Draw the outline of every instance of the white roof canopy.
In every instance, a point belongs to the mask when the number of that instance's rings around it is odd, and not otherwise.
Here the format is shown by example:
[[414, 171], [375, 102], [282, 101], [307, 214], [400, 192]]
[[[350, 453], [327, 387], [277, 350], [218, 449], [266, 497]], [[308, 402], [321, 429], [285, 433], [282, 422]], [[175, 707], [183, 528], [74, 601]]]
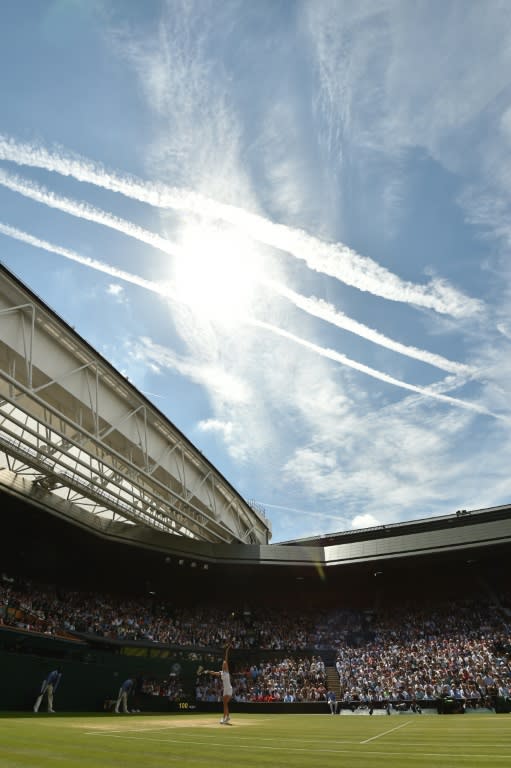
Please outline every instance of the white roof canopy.
[[94, 515], [213, 543], [266, 544], [271, 536], [269, 523], [263, 511], [248, 504], [189, 440], [175, 427], [125, 378], [3, 267], [0, 267], [0, 483], [3, 471], [23, 477], [32, 490], [42, 489], [53, 494], [58, 508], [63, 500]]

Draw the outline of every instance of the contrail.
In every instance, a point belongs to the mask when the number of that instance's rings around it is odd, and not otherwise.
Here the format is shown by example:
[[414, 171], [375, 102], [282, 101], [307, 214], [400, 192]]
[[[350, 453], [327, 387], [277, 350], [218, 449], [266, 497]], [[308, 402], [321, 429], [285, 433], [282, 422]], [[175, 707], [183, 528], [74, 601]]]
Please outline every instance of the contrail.
[[468, 316], [480, 311], [483, 303], [459, 292], [442, 280], [434, 280], [426, 285], [418, 285], [401, 279], [369, 258], [360, 255], [342, 243], [327, 243], [302, 230], [275, 223], [268, 219], [235, 206], [219, 202], [190, 190], [172, 187], [161, 183], [147, 183], [133, 176], [109, 172], [101, 165], [64, 152], [50, 151], [43, 147], [19, 142], [11, 138], [0, 135], [0, 159], [28, 166], [41, 168], [113, 191], [156, 207], [191, 212], [201, 217], [225, 221], [242, 230], [257, 241], [289, 253], [306, 264], [312, 270], [335, 278], [358, 289], [393, 301], [413, 304], [457, 317]]
[[[418, 394], [445, 402], [455, 406], [507, 421], [507, 418], [494, 413], [481, 406], [410, 384], [352, 360], [344, 355], [328, 348], [321, 347], [274, 325], [249, 317], [244, 317], [246, 323], [270, 332], [304, 347], [317, 354], [363, 373], [371, 377]], [[126, 281], [170, 299], [183, 303], [172, 289], [171, 283], [157, 283], [116, 268], [98, 260], [82, 256], [71, 250], [54, 245], [15, 228], [0, 222], [0, 233], [33, 246], [59, 255], [93, 269], [100, 271], [118, 279]]]
[[114, 267], [92, 258], [82, 256], [71, 250], [52, 244], [13, 227], [0, 222], [0, 233], [33, 246], [58, 255], [121, 280], [131, 283], [140, 287], [158, 294], [164, 297], [173, 298], [170, 283], [157, 283], [132, 274]]
[[[298, 308], [307, 313], [383, 347], [449, 372], [473, 375], [474, 371], [469, 366], [449, 360], [442, 356], [395, 341], [336, 310], [331, 304], [314, 297], [306, 297], [273, 280], [258, 280], [266, 287], [292, 303]], [[35, 183], [0, 169], [0, 184], [13, 191], [41, 203], [71, 215], [111, 228], [173, 256], [177, 256], [183, 253], [183, 249], [160, 236], [127, 220], [122, 219], [82, 201], [76, 201], [69, 198], [60, 196]]]
[[179, 248], [175, 246], [167, 239], [129, 221], [97, 208], [85, 202], [73, 200], [69, 198], [57, 195], [43, 186], [0, 169], [0, 185], [33, 200], [73, 216], [108, 227], [147, 244], [161, 251], [174, 256], [179, 253]]
[[402, 344], [367, 326], [347, 316], [338, 310], [331, 304], [315, 297], [306, 297], [293, 291], [285, 286], [266, 279], [265, 284], [279, 294], [307, 313], [383, 347], [452, 373], [467, 375], [473, 375], [476, 371], [467, 365], [449, 360], [442, 356], [415, 347]]
[[408, 383], [348, 358], [343, 354], [331, 349], [322, 347], [306, 340], [274, 325], [254, 319], [246, 319], [248, 323], [282, 337], [308, 349], [317, 354], [363, 373], [371, 377], [418, 394], [486, 415], [502, 420], [508, 421], [507, 417], [500, 416], [479, 405], [455, 398], [421, 387]]
[[339, 515], [312, 511], [308, 510], [302, 510], [285, 506], [272, 504], [268, 504], [264, 502], [256, 500], [256, 503], [261, 505], [265, 508], [272, 509], [277, 509], [291, 512], [303, 515], [312, 516], [320, 518], [327, 518], [339, 521]]

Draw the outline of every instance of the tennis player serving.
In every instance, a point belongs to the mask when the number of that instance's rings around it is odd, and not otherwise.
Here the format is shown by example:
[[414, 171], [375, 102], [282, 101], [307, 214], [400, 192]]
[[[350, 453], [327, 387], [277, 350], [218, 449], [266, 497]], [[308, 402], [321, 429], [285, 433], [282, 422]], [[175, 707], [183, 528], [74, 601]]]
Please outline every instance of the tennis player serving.
[[201, 674], [209, 674], [221, 678], [223, 689], [223, 716], [219, 723], [225, 725], [230, 724], [229, 703], [232, 697], [232, 686], [230, 676], [229, 665], [228, 661], [229, 651], [231, 647], [231, 643], [228, 643], [225, 649], [225, 655], [222, 663], [222, 667], [221, 671], [206, 670]]

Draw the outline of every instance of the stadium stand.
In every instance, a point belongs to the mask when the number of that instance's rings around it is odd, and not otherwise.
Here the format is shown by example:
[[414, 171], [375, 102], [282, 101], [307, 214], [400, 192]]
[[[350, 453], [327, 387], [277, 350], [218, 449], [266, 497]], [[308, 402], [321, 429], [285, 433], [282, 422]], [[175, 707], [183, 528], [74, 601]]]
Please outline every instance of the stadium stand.
[[[221, 694], [215, 680], [195, 676], [197, 665], [218, 663], [227, 640], [233, 641], [233, 706], [327, 711], [326, 691], [335, 690], [339, 711], [425, 711], [508, 710], [511, 680], [511, 597], [505, 586], [506, 557], [495, 547], [482, 558], [399, 561], [379, 566], [331, 569], [326, 576], [292, 568], [276, 589], [273, 568], [261, 567], [256, 581], [251, 565], [243, 576], [241, 566], [222, 564], [201, 571], [131, 547], [121, 549], [23, 505], [4, 498], [9, 518], [1, 554], [4, 570], [0, 584], [0, 653], [8, 655], [11, 670], [18, 660], [24, 667], [51, 656], [67, 665], [66, 679], [88, 677], [78, 702], [66, 697], [64, 682], [60, 692], [65, 707], [93, 709], [103, 707], [115, 688], [116, 679], [136, 667], [138, 708], [153, 709], [183, 706], [207, 709], [216, 705]], [[25, 708], [32, 681], [22, 688], [16, 680], [17, 700], [2, 700], [2, 708]], [[227, 583], [236, 584], [225, 600]], [[18, 670], [16, 678], [28, 676]]]

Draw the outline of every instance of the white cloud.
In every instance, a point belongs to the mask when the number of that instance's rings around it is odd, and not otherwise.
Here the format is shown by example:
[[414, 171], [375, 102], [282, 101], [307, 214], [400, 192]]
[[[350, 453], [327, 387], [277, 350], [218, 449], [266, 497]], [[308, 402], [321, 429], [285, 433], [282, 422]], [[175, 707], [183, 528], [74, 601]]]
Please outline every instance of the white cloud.
[[[511, 453], [511, 443], [506, 431], [495, 422], [484, 443], [467, 445], [471, 438], [472, 423], [467, 414], [463, 419], [454, 413], [444, 414], [427, 410], [417, 404], [410, 410], [408, 401], [383, 409], [374, 409], [368, 414], [364, 414], [368, 404], [351, 405], [349, 417], [345, 419], [341, 416], [323, 430], [317, 430], [313, 444], [295, 449], [283, 468], [286, 489], [293, 489], [297, 499], [309, 495], [325, 512], [336, 510], [341, 524], [360, 514], [360, 509], [380, 523], [396, 521], [403, 518], [426, 517], [449, 508], [490, 506], [499, 499], [505, 484], [507, 460]], [[489, 471], [495, 481], [489, 486], [481, 480]], [[498, 452], [488, 452], [489, 445], [499, 446]]]
[[190, 0], [176, 0], [163, 6], [156, 34], [141, 36], [136, 28], [117, 32], [114, 37], [118, 53], [132, 72], [145, 96], [145, 104], [154, 115], [156, 125], [162, 125], [148, 150], [147, 163], [149, 168], [161, 181], [168, 173], [175, 180], [195, 190], [207, 190], [209, 195], [232, 201], [249, 196], [249, 184], [242, 168], [240, 136], [241, 126], [230, 96], [232, 84], [229, 76], [210, 49], [210, 35], [222, 34], [222, 23], [228, 24], [228, 11], [216, 5], [213, 14], [209, 14], [207, 4]]
[[130, 344], [130, 355], [133, 359], [157, 366], [159, 371], [166, 369], [174, 371], [191, 380], [204, 386], [211, 395], [217, 397], [221, 401], [231, 404], [240, 403], [247, 404], [251, 402], [253, 397], [250, 386], [234, 373], [228, 371], [221, 365], [221, 361], [210, 355], [205, 359], [202, 355], [194, 356], [186, 356], [179, 355], [169, 348], [156, 343], [149, 338], [145, 337]]
[[217, 419], [208, 419], [199, 422], [198, 425], [199, 430], [203, 432], [209, 432], [213, 433], [218, 432], [222, 434], [224, 438], [228, 438], [232, 434], [233, 428], [232, 422], [224, 422]]
[[122, 297], [124, 290], [123, 286], [116, 284], [110, 283], [107, 287], [106, 291], [108, 294], [118, 298]]
[[241, 434], [243, 426], [229, 421], [223, 421], [219, 419], [212, 418], [205, 420], [199, 421], [197, 425], [198, 431], [202, 433], [219, 436], [226, 447], [231, 458], [235, 461], [241, 464], [250, 460], [251, 455], [246, 441]]
[[374, 527], [381, 525], [380, 521], [371, 514], [361, 514], [356, 516], [352, 519], [351, 526], [354, 529], [360, 529]]

